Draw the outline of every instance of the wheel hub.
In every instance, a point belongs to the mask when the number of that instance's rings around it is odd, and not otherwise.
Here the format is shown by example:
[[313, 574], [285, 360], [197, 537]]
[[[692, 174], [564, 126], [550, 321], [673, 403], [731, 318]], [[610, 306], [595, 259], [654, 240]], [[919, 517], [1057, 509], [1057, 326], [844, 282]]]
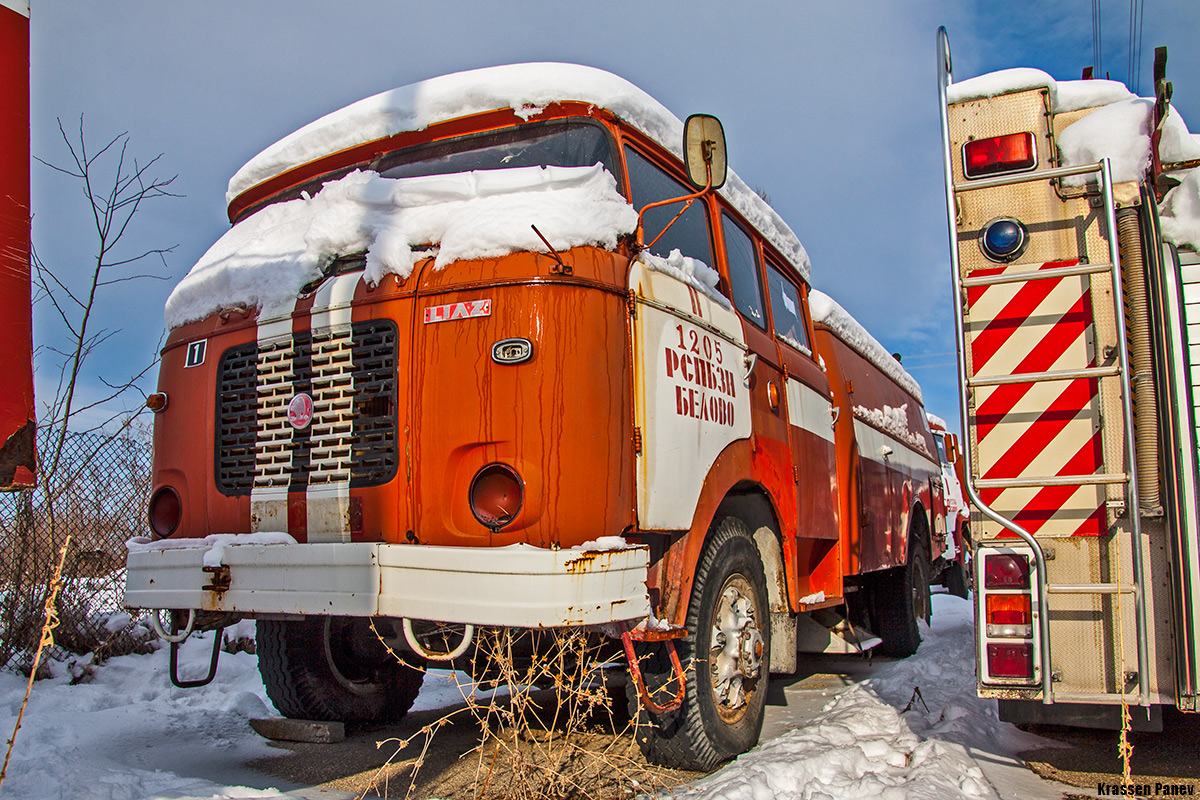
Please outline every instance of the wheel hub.
[[710, 659], [713, 694], [722, 715], [742, 709], [746, 704], [747, 694], [751, 692], [762, 667], [763, 640], [758, 624], [751, 588], [742, 576], [736, 575], [730, 578], [723, 590], [713, 620]]

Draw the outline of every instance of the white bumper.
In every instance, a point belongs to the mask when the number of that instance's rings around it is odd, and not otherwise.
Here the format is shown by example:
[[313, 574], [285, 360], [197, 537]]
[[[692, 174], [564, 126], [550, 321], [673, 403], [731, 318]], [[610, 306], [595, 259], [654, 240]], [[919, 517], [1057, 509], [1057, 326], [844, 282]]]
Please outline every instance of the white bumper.
[[203, 570], [205, 547], [133, 551], [129, 554], [125, 604], [132, 608], [164, 608], [253, 613], [403, 617], [480, 625], [535, 628], [586, 625], [643, 618], [650, 612], [646, 587], [648, 548], [640, 546], [614, 551], [549, 550], [528, 546], [497, 548], [465, 548], [369, 543], [274, 545], [248, 544], [224, 546], [221, 573], [227, 568], [228, 588], [221, 591], [205, 588], [217, 576]]

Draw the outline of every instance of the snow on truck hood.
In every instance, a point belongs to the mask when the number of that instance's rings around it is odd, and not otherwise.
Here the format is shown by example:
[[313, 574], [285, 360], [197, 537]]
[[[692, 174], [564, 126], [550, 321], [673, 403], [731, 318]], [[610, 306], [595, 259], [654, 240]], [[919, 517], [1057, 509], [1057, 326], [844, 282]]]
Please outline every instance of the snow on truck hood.
[[438, 243], [435, 268], [463, 259], [498, 257], [518, 251], [547, 251], [530, 226], [534, 223], [557, 251], [590, 244], [614, 250], [618, 237], [635, 229], [637, 214], [617, 190], [615, 179], [598, 164], [591, 167], [529, 167], [393, 179], [368, 171], [356, 171], [326, 185], [315, 195], [268, 206], [235, 225], [210, 248], [169, 296], [164, 314], [169, 328], [199, 320], [233, 305], [257, 306], [263, 319], [290, 313], [301, 287], [321, 274], [321, 269], [337, 256], [367, 251], [364, 280], [374, 284], [390, 273], [406, 278], [426, 253], [413, 251], [415, 245]]
[[[952, 84], [947, 88], [947, 101], [953, 104], [1024, 90], [1044, 88], [1048, 90], [1052, 111], [1061, 113], [1091, 108], [1098, 109], [1064, 128], [1057, 141], [1065, 166], [1094, 163], [1105, 157], [1110, 159], [1115, 183], [1140, 180], [1150, 167], [1154, 99], [1137, 97], [1119, 82], [1107, 80], [1077, 80], [1057, 81], [1043, 71], [1030, 68], [1016, 68], [990, 73]], [[1200, 249], [1200, 169], [1170, 173], [1183, 182], [1168, 193], [1159, 208], [1164, 238], [1178, 245]], [[1192, 134], [1179, 111], [1172, 106], [1165, 120], [1159, 147], [1160, 158], [1164, 163], [1181, 162], [1200, 158], [1200, 135]], [[1067, 185], [1082, 185], [1088, 176], [1073, 176], [1063, 180]]]
[[[228, 203], [247, 190], [286, 171], [343, 150], [400, 133], [422, 130], [433, 124], [498, 109], [512, 108], [522, 119], [535, 116], [551, 103], [575, 101], [606, 109], [682, 159], [683, 122], [658, 101], [628, 81], [601, 69], [573, 64], [544, 62], [506, 65], [443, 75], [371, 96], [318, 119], [263, 150], [238, 171], [230, 181], [226, 198]], [[731, 170], [726, 184], [719, 192], [785, 256], [809, 281], [810, 263], [805, 250], [787, 223]]]

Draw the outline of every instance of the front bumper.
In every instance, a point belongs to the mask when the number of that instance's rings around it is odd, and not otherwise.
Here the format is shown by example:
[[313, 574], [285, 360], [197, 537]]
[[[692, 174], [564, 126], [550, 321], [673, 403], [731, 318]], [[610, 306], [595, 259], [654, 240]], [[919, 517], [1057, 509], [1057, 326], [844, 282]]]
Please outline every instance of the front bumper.
[[646, 584], [649, 555], [645, 545], [616, 551], [550, 550], [523, 545], [500, 548], [469, 548], [371, 543], [224, 545], [219, 567], [204, 568], [205, 547], [133, 550], [129, 553], [125, 602], [131, 608], [191, 609], [250, 614], [284, 614], [399, 617], [479, 625], [535, 628], [587, 625], [639, 619], [650, 613]]

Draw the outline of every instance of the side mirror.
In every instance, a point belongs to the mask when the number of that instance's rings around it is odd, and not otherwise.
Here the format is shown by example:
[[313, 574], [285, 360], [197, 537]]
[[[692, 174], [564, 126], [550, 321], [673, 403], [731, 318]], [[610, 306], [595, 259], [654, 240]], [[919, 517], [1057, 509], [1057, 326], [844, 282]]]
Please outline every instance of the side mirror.
[[683, 144], [685, 167], [690, 181], [697, 189], [703, 189], [711, 185], [711, 189], [719, 189], [725, 183], [727, 175], [726, 145], [722, 125], [716, 117], [704, 114], [693, 114], [686, 119]]
[[947, 433], [944, 438], [948, 462], [952, 464], [957, 463], [960, 457], [959, 442], [958, 435]]

